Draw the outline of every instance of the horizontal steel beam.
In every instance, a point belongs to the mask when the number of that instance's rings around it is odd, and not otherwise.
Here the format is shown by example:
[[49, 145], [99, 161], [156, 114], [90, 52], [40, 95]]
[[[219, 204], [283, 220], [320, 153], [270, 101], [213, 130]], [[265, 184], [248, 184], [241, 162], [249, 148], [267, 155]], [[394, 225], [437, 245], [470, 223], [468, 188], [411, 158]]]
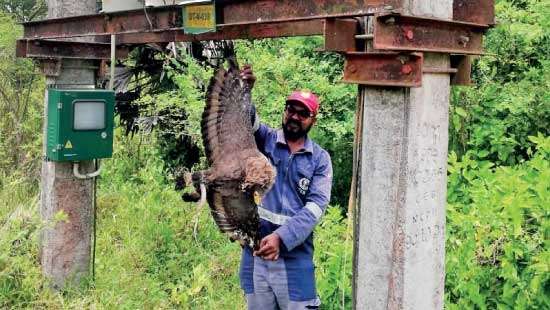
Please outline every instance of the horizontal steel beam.
[[145, 10], [137, 10], [111, 13], [107, 14], [99, 14], [50, 19], [39, 21], [24, 23], [24, 38], [29, 39], [46, 39], [90, 36], [126, 33], [156, 32], [174, 29], [179, 29], [181, 26], [181, 8], [176, 6], [169, 7], [149, 8]]
[[176, 36], [175, 41], [181, 42], [192, 41], [217, 40], [226, 39], [226, 40], [239, 39], [254, 39], [299, 36], [322, 35], [324, 28], [324, 20], [320, 19], [312, 20], [300, 20], [281, 23], [265, 23], [255, 24], [233, 25], [223, 25], [219, 26], [216, 32], [205, 33], [198, 35], [194, 35], [186, 34], [180, 31], [176, 32]]
[[402, 8], [404, 0], [302, 0], [298, 1], [292, 0], [261, 0], [257, 1], [232, 1], [227, 3], [222, 6], [221, 15], [223, 24], [232, 24], [255, 23], [262, 21], [280, 21], [301, 20], [311, 18], [325, 18], [348, 17], [369, 15], [380, 12], [393, 10]]
[[[278, 1], [267, 0], [245, 0], [241, 1], [224, 1], [216, 5], [217, 25], [218, 31], [230, 27], [251, 25], [258, 27], [271, 24], [263, 29], [274, 29], [266, 32], [267, 37], [282, 37], [287, 35], [287, 31], [277, 32], [279, 28], [285, 30], [285, 26], [272, 26], [277, 23], [289, 23], [289, 27], [306, 21], [349, 16], [364, 16], [401, 7], [402, 0], [308, 0], [301, 1], [285, 0]], [[136, 10], [42, 20], [24, 23], [24, 39], [46, 39], [119, 34], [165, 33], [171, 31], [182, 32], [182, 10], [181, 6], [149, 7], [142, 10]], [[256, 32], [250, 28], [242, 33]], [[323, 28], [316, 30], [315, 34], [322, 33]], [[231, 33], [235, 32], [235, 28], [229, 28]], [[298, 30], [297, 35], [303, 35]]]
[[[17, 40], [16, 57], [40, 58], [44, 59], [57, 58], [91, 59], [110, 59], [110, 44], [106, 43], [72, 42], [47, 40]], [[116, 58], [126, 58], [129, 52], [128, 47], [118, 46], [116, 52]]]
[[487, 30], [488, 25], [451, 21], [436, 19], [407, 16], [396, 14], [382, 14], [376, 16], [374, 24], [374, 48], [380, 50], [410, 51], [434, 52], [464, 54], [483, 54], [483, 34]]
[[422, 53], [401, 54], [399, 53], [367, 53], [345, 53], [344, 77], [342, 82], [366, 85], [383, 86], [408, 87], [420, 87], [422, 84], [422, 75], [423, 57]]
[[314, 20], [297, 21], [282, 23], [266, 23], [255, 25], [247, 25], [233, 26], [231, 25], [218, 27], [217, 32], [211, 32], [195, 35], [185, 33], [180, 30], [172, 30], [157, 32], [133, 33], [126, 33], [117, 35], [117, 44], [126, 44], [130, 45], [137, 44], [198, 41], [215, 40], [250, 39], [301, 36], [322, 35], [324, 27], [324, 20], [318, 19]]

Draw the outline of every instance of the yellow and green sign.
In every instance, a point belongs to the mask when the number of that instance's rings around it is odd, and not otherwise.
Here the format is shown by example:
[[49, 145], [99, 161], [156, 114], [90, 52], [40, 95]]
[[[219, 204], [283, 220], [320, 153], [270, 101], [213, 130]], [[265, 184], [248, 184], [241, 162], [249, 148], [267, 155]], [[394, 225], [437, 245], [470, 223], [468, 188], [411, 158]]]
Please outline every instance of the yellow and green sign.
[[215, 5], [212, 1], [212, 3], [202, 4], [191, 4], [183, 6], [183, 28], [185, 33], [194, 34], [198, 34], [208, 32], [212, 32], [216, 30], [216, 18]]

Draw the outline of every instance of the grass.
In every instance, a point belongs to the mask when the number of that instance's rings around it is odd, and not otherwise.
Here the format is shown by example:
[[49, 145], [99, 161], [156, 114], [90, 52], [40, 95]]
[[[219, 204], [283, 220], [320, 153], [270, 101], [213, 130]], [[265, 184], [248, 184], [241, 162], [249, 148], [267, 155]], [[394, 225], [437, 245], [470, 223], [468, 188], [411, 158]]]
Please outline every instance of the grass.
[[[0, 283], [0, 309], [24, 308], [69, 309], [245, 309], [244, 297], [239, 285], [238, 270], [240, 259], [240, 246], [230, 242], [218, 231], [207, 208], [197, 209], [195, 204], [184, 203], [167, 178], [152, 140], [144, 139], [140, 142], [118, 135], [114, 159], [104, 160], [102, 176], [98, 180], [96, 279], [85, 279], [80, 287], [73, 287], [61, 292], [50, 291], [47, 279], [42, 277], [38, 256], [39, 231], [42, 226], [39, 214], [38, 185], [24, 183], [16, 176], [2, 180], [0, 190]], [[319, 290], [328, 309], [338, 309], [350, 301], [351, 283], [347, 275], [351, 275], [351, 239], [344, 243], [346, 223], [335, 207], [329, 214], [323, 228], [317, 235], [318, 242], [317, 253]], [[349, 252], [345, 260], [333, 253], [344, 249]], [[333, 248], [335, 243], [340, 244], [338, 249]]]

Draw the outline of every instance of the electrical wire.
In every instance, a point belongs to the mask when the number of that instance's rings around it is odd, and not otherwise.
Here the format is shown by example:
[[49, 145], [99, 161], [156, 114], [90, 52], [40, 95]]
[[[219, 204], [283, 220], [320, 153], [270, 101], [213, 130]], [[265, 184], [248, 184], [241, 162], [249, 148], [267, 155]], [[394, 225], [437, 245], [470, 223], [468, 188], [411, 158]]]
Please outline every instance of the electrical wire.
[[[97, 177], [94, 177], [93, 180], [93, 234], [92, 257], [92, 267], [91, 265], [92, 273], [92, 281], [95, 282], [95, 263], [96, 253], [97, 233], [96, 235], [97, 229]], [[97, 171], [99, 164], [97, 158], [95, 161], [95, 168]]]

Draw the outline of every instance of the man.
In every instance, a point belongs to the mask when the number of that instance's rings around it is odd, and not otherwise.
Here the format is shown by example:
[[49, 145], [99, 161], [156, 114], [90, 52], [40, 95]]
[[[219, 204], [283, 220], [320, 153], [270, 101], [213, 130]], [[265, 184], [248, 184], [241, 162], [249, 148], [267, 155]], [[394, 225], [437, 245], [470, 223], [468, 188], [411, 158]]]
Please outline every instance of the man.
[[[246, 295], [248, 309], [254, 310], [291, 309], [318, 309], [320, 302], [316, 292], [313, 259], [313, 238], [312, 231], [319, 221], [329, 203], [332, 183], [332, 166], [329, 154], [306, 136], [315, 123], [320, 103], [316, 95], [306, 91], [295, 91], [287, 98], [282, 120], [282, 129], [274, 130], [259, 122], [255, 116], [255, 137], [259, 149], [271, 162], [277, 171], [277, 178], [273, 187], [263, 198], [259, 206], [261, 243], [258, 251], [253, 252], [247, 248], [243, 248], [240, 272], [241, 285]], [[242, 78], [254, 84], [255, 78], [249, 65], [245, 66], [241, 74]]]

